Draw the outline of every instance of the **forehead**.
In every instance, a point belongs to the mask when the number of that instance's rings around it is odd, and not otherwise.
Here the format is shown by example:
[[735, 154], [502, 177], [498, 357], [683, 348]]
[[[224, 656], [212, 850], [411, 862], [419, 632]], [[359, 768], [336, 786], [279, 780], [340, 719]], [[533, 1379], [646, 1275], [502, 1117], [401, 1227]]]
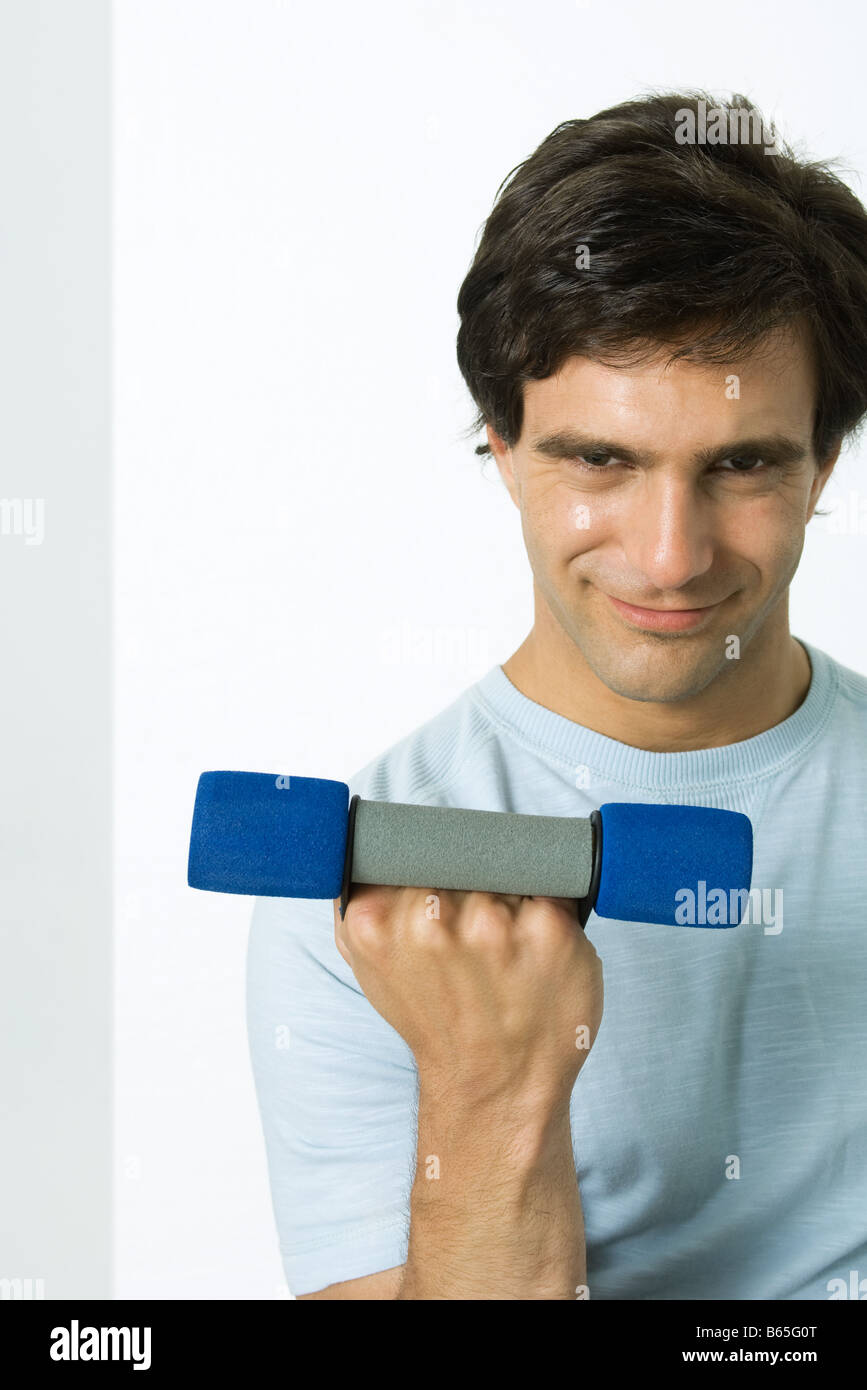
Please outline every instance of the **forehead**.
[[541, 429], [571, 426], [629, 430], [638, 436], [650, 431], [658, 441], [661, 434], [673, 438], [691, 434], [704, 440], [715, 431], [770, 429], [810, 432], [816, 400], [815, 362], [809, 338], [802, 326], [785, 328], [771, 334], [747, 355], [716, 365], [683, 359], [670, 363], [673, 346], [659, 346], [647, 351], [641, 361], [609, 366], [580, 355], [569, 356], [553, 376], [525, 383], [522, 444]]

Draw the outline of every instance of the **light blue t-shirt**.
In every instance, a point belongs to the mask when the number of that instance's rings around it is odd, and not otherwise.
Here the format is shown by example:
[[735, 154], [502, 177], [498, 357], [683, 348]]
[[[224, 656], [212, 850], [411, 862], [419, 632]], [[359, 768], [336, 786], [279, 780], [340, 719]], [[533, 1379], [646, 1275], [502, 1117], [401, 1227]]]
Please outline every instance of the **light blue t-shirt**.
[[[824, 1299], [867, 1295], [867, 681], [804, 641], [813, 669], [808, 696], [791, 717], [757, 736], [723, 747], [668, 753], [644, 751], [593, 732], [523, 696], [497, 665], [445, 709], [356, 774], [349, 788], [370, 799], [582, 818], [607, 801], [659, 802], [728, 808], [748, 814], [754, 829], [753, 884], [763, 899], [731, 930], [627, 923], [590, 916], [586, 929], [603, 962], [605, 997], [601, 1029], [575, 1084], [571, 1107], [573, 1147], [585, 1222], [590, 1299]], [[416, 1068], [409, 1047], [367, 1001], [335, 945], [332, 902], [257, 897], [251, 921], [248, 961], [248, 1028], [282, 1260], [291, 1293], [303, 1293], [402, 1264], [406, 1257], [415, 1151]]]

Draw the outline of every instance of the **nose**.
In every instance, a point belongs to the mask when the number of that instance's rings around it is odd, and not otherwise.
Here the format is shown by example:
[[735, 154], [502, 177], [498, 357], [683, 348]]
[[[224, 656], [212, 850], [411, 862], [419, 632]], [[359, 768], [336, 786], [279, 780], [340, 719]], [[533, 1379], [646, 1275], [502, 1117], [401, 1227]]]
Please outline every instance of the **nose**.
[[672, 592], [684, 588], [707, 572], [713, 564], [712, 501], [697, 488], [694, 479], [660, 474], [645, 474], [644, 485], [633, 496], [624, 527], [622, 542], [625, 554], [634, 572], [643, 576], [649, 585], [662, 592]]

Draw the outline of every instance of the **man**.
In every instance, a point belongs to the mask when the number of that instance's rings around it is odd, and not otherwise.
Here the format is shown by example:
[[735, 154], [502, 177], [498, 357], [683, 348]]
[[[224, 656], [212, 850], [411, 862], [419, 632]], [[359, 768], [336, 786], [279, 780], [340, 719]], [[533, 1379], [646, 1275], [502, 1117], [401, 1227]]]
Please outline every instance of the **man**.
[[[683, 141], [677, 133], [696, 96], [653, 95], [557, 128], [501, 189], [460, 296], [459, 361], [503, 480], [519, 510], [534, 580], [535, 622], [524, 643], [441, 713], [355, 775], [350, 790], [372, 799], [582, 817], [607, 800], [710, 805], [746, 812], [755, 830], [753, 882], [762, 911], [725, 931], [622, 923], [591, 915], [582, 933], [571, 901], [357, 885], [343, 921], [333, 905], [258, 898], [252, 919], [248, 971], [250, 1040], [286, 1279], [298, 1297], [394, 1299], [827, 1299], [867, 1274], [867, 924], [863, 905], [867, 832], [867, 680], [789, 632], [788, 593], [810, 521], [844, 440], [867, 411], [867, 213], [828, 169], [753, 140]], [[722, 109], [736, 134], [747, 102], [737, 96]]]

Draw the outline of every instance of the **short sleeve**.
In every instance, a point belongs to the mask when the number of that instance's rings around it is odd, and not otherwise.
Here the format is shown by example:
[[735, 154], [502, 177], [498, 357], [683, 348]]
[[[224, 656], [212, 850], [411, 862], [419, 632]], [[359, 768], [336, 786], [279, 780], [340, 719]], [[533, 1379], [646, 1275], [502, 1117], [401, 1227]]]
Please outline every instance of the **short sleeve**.
[[306, 1293], [405, 1263], [409, 1228], [409, 1201], [415, 1168], [417, 1075], [413, 1054], [398, 1033], [370, 1005], [335, 944], [332, 901], [258, 897], [254, 903], [247, 950], [247, 1026], [253, 1072], [264, 1135], [272, 1200], [284, 1270], [292, 1294]]

